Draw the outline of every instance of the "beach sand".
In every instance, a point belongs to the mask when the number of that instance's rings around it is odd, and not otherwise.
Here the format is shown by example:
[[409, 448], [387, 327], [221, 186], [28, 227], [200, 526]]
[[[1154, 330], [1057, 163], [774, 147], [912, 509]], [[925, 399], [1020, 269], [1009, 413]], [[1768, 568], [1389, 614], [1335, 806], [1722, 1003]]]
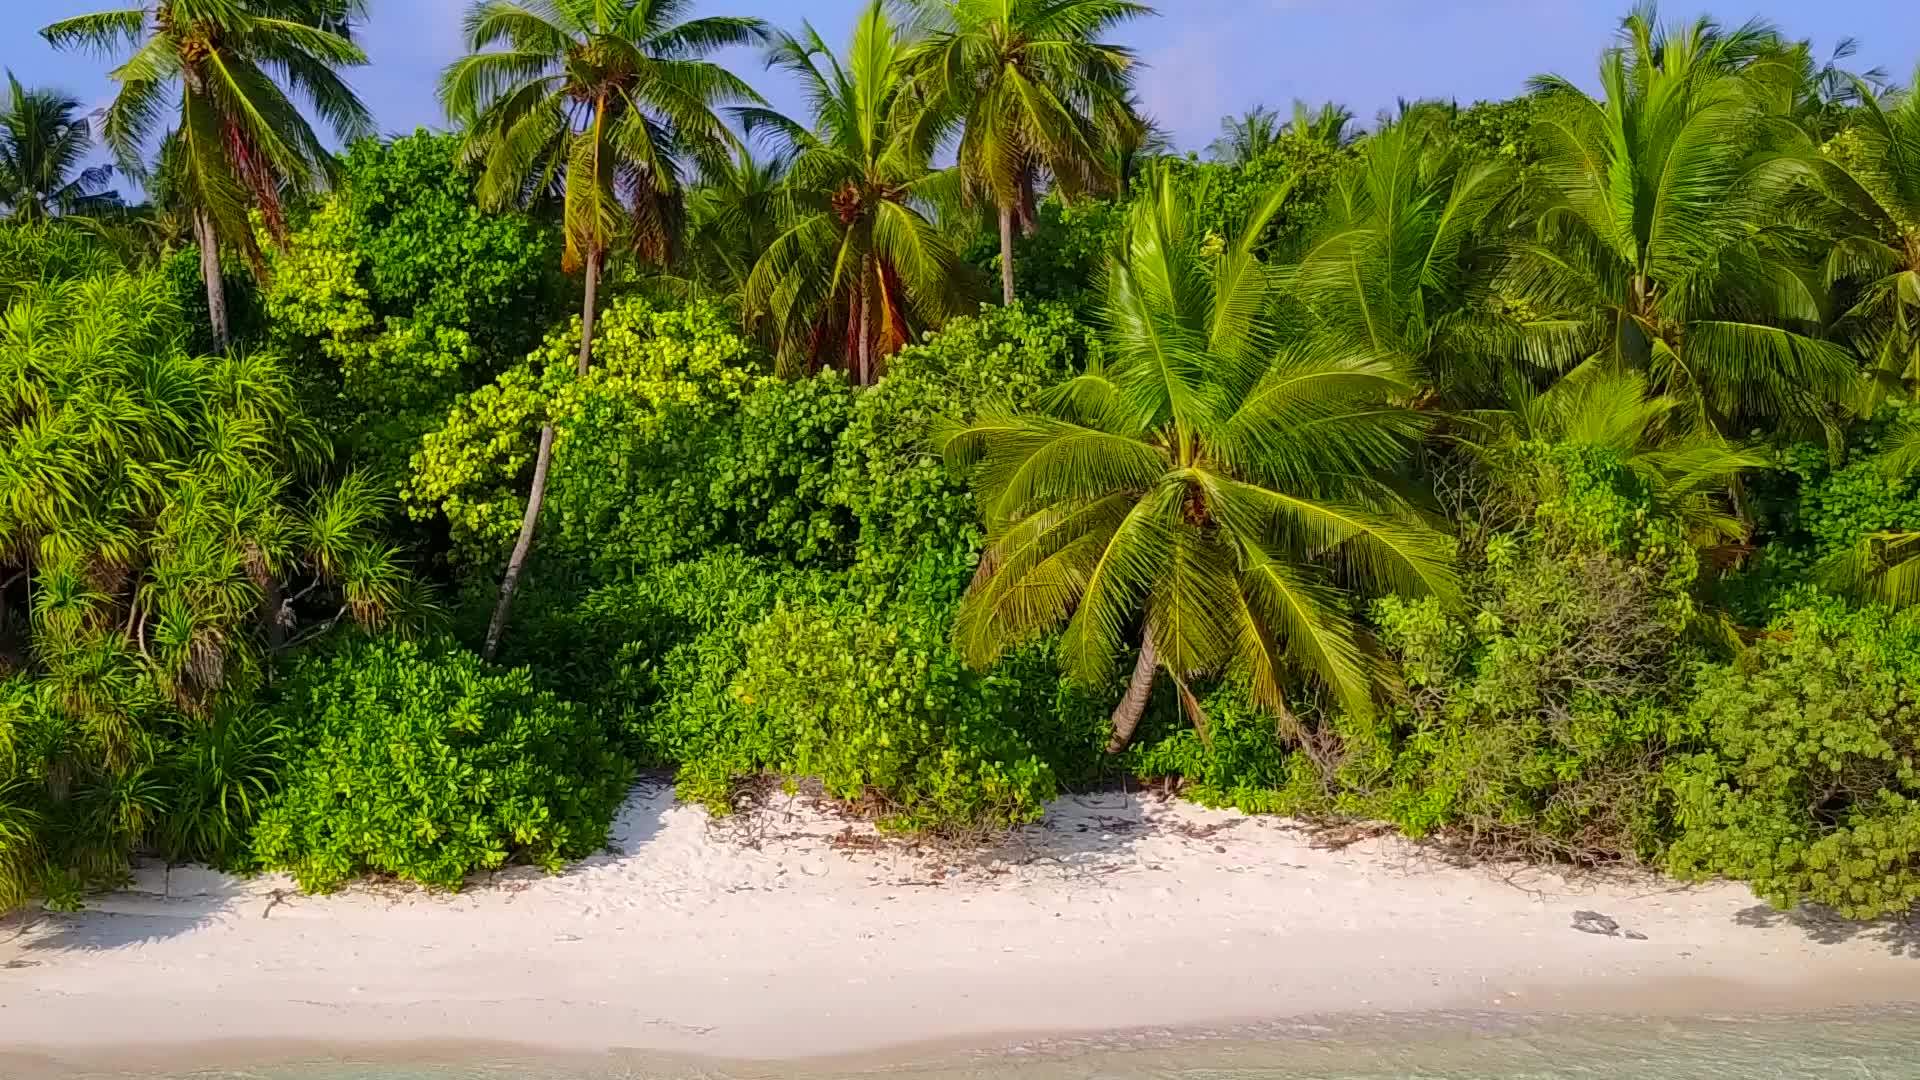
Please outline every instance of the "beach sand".
[[[81, 1064], [114, 1061], [284, 1059], [290, 1046], [492, 1043], [573, 1053], [621, 1049], [736, 1059], [851, 1058], [905, 1046], [987, 1046], [1024, 1035], [1220, 1026], [1317, 1016], [1462, 1010], [1521, 1013], [1724, 1014], [1920, 1002], [1920, 927], [1854, 926], [1767, 910], [1739, 885], [1686, 888], [1655, 880], [1570, 881], [1549, 872], [1454, 868], [1407, 842], [1381, 837], [1330, 850], [1290, 823], [1120, 792], [1061, 800], [1042, 824], [981, 855], [947, 856], [881, 840], [795, 796], [775, 796], [764, 810], [718, 822], [650, 783], [638, 788], [615, 825], [612, 850], [550, 878], [525, 869], [489, 876], [455, 896], [375, 883], [327, 897], [303, 896], [284, 877], [237, 879], [197, 868], [142, 866], [133, 885], [74, 915], [31, 913], [0, 924], [0, 1063]], [[1571, 925], [1577, 910], [1600, 912], [1645, 940], [1584, 934]]]

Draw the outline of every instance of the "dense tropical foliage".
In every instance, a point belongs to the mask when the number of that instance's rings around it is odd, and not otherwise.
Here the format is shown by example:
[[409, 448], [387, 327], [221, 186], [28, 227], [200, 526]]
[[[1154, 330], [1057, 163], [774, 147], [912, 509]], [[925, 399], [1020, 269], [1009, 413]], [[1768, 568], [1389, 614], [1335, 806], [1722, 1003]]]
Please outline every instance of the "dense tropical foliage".
[[[1857, 918], [1910, 911], [1920, 896], [1920, 787], [1914, 773], [1920, 649], [1920, 81], [1856, 74], [1769, 26], [1629, 15], [1593, 79], [1546, 76], [1508, 102], [1409, 102], [1364, 129], [1338, 104], [1229, 118], [1207, 156], [1175, 154], [1137, 102], [1137, 64], [1111, 37], [1151, 10], [1118, 0], [931, 0], [864, 7], [845, 46], [664, 0], [481, 0], [440, 90], [455, 132], [375, 139], [337, 71], [361, 62], [351, 0], [160, 0], [47, 28], [53, 43], [127, 51], [99, 135], [149, 204], [112, 207], [87, 118], [60, 92], [10, 84], [0, 118], [0, 902], [80, 903], [144, 854], [290, 872], [316, 890], [375, 873], [447, 887], [516, 859], [551, 868], [595, 849], [636, 770], [672, 770], [684, 797], [726, 814], [757, 777], [801, 781], [892, 828], [967, 837], [1037, 819], [1058, 793], [1138, 777], [1251, 811], [1379, 821], [1461, 852], [1736, 877], [1780, 905], [1811, 901]], [[780, 115], [715, 57], [746, 46], [800, 87], [806, 115]], [[312, 123], [348, 137], [332, 154]], [[257, 273], [222, 277], [230, 253]]]

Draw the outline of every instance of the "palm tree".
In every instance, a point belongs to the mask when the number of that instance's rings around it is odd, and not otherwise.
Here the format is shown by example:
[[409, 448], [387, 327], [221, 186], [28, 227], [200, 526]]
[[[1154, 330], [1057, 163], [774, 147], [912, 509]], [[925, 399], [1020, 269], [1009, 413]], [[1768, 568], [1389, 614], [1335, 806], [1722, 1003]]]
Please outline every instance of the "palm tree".
[[1203, 723], [1190, 680], [1227, 669], [1245, 673], [1257, 700], [1289, 723], [1288, 678], [1299, 671], [1320, 682], [1344, 708], [1366, 715], [1373, 707], [1376, 678], [1362, 630], [1348, 612], [1357, 587], [1456, 597], [1450, 541], [1421, 522], [1381, 478], [1402, 464], [1425, 426], [1420, 415], [1398, 404], [1411, 390], [1405, 373], [1380, 357], [1338, 357], [1283, 348], [1270, 308], [1275, 283], [1253, 252], [1285, 192], [1269, 197], [1224, 251], [1196, 226], [1188, 198], [1164, 175], [1134, 209], [1124, 243], [1108, 271], [1104, 315], [1107, 361], [1050, 394], [1036, 411], [986, 409], [972, 424], [942, 433], [947, 460], [969, 473], [981, 498], [990, 541], [956, 623], [956, 642], [969, 663], [984, 666], [1010, 647], [1065, 624], [1060, 656], [1073, 674], [1093, 682], [1108, 678], [1133, 634], [1142, 642], [1128, 692], [1114, 716], [1113, 752], [1127, 747], [1159, 671], [1173, 679], [1194, 722]]
[[[625, 235], [642, 256], [663, 267], [670, 259], [683, 217], [683, 175], [692, 160], [717, 161], [735, 142], [716, 110], [726, 105], [761, 103], [760, 97], [734, 74], [704, 58], [720, 49], [764, 41], [766, 31], [759, 19], [712, 17], [681, 21], [692, 0], [476, 0], [464, 22], [470, 54], [451, 64], [442, 77], [440, 96], [449, 116], [467, 131], [467, 155], [484, 166], [477, 191], [483, 203], [502, 206], [559, 191], [564, 203], [565, 269], [585, 272], [578, 369], [584, 375], [590, 364], [598, 282], [605, 256]], [[551, 463], [554, 426], [543, 425], [528, 502], [484, 645], [487, 658], [496, 655], [513, 597], [532, 544]]]
[[744, 297], [748, 278], [761, 253], [769, 249], [783, 229], [784, 189], [790, 162], [780, 154], [760, 155], [744, 144], [732, 156], [703, 168], [698, 182], [688, 194], [688, 254], [695, 283], [701, 288], [717, 291], [736, 303]]
[[1366, 140], [1354, 166], [1340, 174], [1295, 265], [1283, 271], [1289, 295], [1311, 313], [1312, 335], [1322, 348], [1377, 356], [1416, 376], [1448, 401], [1499, 382], [1484, 364], [1520, 350], [1524, 328], [1502, 318], [1483, 284], [1498, 268], [1510, 212], [1518, 194], [1517, 172], [1508, 160], [1474, 155], [1449, 138], [1442, 115], [1417, 111]]
[[911, 85], [902, 62], [907, 48], [883, 4], [875, 0], [860, 17], [844, 64], [809, 24], [799, 36], [784, 35], [774, 44], [768, 63], [798, 75], [816, 116], [811, 130], [766, 109], [742, 111], [750, 129], [771, 131], [786, 144], [792, 160], [787, 186], [786, 228], [756, 263], [746, 288], [749, 315], [771, 319], [781, 368], [815, 367], [837, 353], [860, 386], [876, 381], [882, 361], [925, 329], [965, 310], [973, 284], [957, 251], [933, 218], [932, 207], [950, 193], [959, 173], [931, 169], [931, 131], [902, 102]]
[[1539, 311], [1567, 351], [1648, 372], [1651, 390], [1683, 402], [1686, 422], [1723, 432], [1736, 425], [1784, 422], [1804, 427], [1831, 422], [1832, 406], [1857, 396], [1856, 362], [1848, 350], [1819, 336], [1829, 319], [1828, 294], [1813, 267], [1804, 236], [1781, 208], [1798, 175], [1791, 156], [1771, 140], [1788, 127], [1784, 87], [1798, 82], [1798, 61], [1769, 27], [1755, 22], [1729, 32], [1709, 20], [1663, 29], [1644, 8], [1624, 20], [1621, 44], [1602, 58], [1599, 101], [1555, 77], [1538, 81], [1544, 117], [1534, 131], [1545, 203], [1536, 240], [1518, 246], [1503, 287], [1518, 304]]
[[1353, 128], [1354, 114], [1344, 106], [1331, 102], [1324, 103], [1317, 111], [1303, 101], [1295, 100], [1293, 107], [1293, 119], [1286, 125], [1285, 136], [1292, 139], [1316, 144], [1335, 150], [1349, 146], [1360, 137]]
[[1121, 99], [1106, 105], [1096, 114], [1101, 151], [1106, 161], [1106, 168], [1115, 185], [1115, 194], [1123, 201], [1130, 198], [1134, 185], [1154, 158], [1171, 153], [1174, 147], [1172, 135], [1154, 118], [1146, 114], [1143, 103], [1136, 94], [1130, 93]]
[[1829, 284], [1855, 284], [1854, 302], [1842, 321], [1855, 332], [1862, 353], [1870, 359], [1883, 390], [1920, 384], [1920, 71], [1916, 71], [1911, 87], [1889, 104], [1865, 81], [1854, 81], [1854, 102], [1846, 128], [1830, 142], [1808, 153], [1826, 213], [1826, 230], [1836, 239], [1826, 264]]
[[957, 156], [969, 193], [989, 200], [998, 210], [1004, 303], [1015, 302], [1014, 233], [1016, 220], [1029, 231], [1034, 224], [1036, 190], [1044, 173], [1064, 198], [1111, 189], [1115, 183], [1101, 148], [1101, 114], [1126, 102], [1135, 63], [1131, 50], [1098, 39], [1122, 22], [1154, 14], [1153, 9], [1130, 0], [912, 0], [927, 33], [904, 58], [927, 101], [908, 100], [929, 122], [961, 124]]
[[192, 208], [214, 337], [223, 349], [230, 338], [218, 247], [224, 242], [240, 249], [258, 274], [263, 270], [248, 213], [257, 209], [275, 238], [285, 240], [283, 201], [322, 188], [332, 168], [332, 157], [292, 98], [302, 95], [340, 140], [350, 140], [372, 133], [370, 113], [338, 73], [340, 68], [366, 64], [366, 55], [348, 37], [352, 21], [364, 14], [365, 0], [152, 0], [145, 6], [68, 18], [41, 31], [57, 49], [79, 46], [110, 53], [131, 49], [130, 57], [110, 74], [121, 88], [103, 116], [102, 134], [127, 176], [144, 177], [143, 158], [174, 93], [180, 102], [177, 121], [163, 136], [177, 164], [172, 182], [180, 199]]
[[0, 204], [14, 220], [39, 221], [53, 214], [89, 214], [119, 206], [119, 197], [107, 189], [111, 176], [111, 166], [82, 167], [82, 163], [95, 144], [91, 128], [78, 99], [49, 89], [27, 89], [8, 71], [6, 96], [0, 99]]
[[1712, 432], [1681, 430], [1672, 418], [1682, 405], [1674, 398], [1650, 392], [1645, 374], [1600, 364], [1585, 364], [1568, 373], [1542, 392], [1520, 378], [1511, 381], [1505, 408], [1464, 413], [1459, 417], [1469, 433], [1463, 443], [1498, 476], [1522, 475], [1526, 467], [1506, 456], [1530, 446], [1551, 445], [1606, 453], [1636, 479], [1652, 508], [1682, 525], [1694, 543], [1704, 545], [1741, 539], [1747, 530], [1726, 502], [1726, 494], [1742, 471], [1767, 467], [1770, 459], [1753, 449], [1728, 442]]
[[1208, 155], [1215, 161], [1232, 165], [1244, 165], [1261, 157], [1272, 150], [1285, 135], [1286, 125], [1278, 113], [1264, 105], [1257, 105], [1241, 115], [1222, 118], [1220, 125], [1221, 135], [1209, 146]]
[[1222, 118], [1220, 135], [1209, 147], [1209, 157], [1218, 162], [1234, 165], [1245, 165], [1264, 157], [1288, 140], [1318, 144], [1336, 150], [1351, 145], [1358, 137], [1352, 129], [1353, 113], [1343, 106], [1329, 102], [1315, 110], [1303, 101], [1295, 99], [1291, 119], [1283, 119], [1280, 113], [1264, 105], [1256, 106], [1240, 116]]

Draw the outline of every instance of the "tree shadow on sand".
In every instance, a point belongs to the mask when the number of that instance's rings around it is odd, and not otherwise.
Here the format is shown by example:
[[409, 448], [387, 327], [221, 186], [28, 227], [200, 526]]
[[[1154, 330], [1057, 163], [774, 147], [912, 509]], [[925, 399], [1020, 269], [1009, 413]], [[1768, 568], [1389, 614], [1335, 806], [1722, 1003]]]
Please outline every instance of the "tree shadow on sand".
[[248, 890], [241, 880], [208, 874], [191, 895], [171, 897], [165, 894], [124, 892], [93, 898], [83, 910], [71, 913], [37, 912], [15, 916], [11, 926], [0, 926], [0, 967], [21, 968], [37, 966], [40, 958], [64, 953], [109, 951], [125, 947], [146, 945], [185, 934], [229, 918], [268, 915], [280, 897]]
[[1734, 919], [1738, 925], [1757, 928], [1793, 927], [1803, 932], [1809, 940], [1822, 945], [1837, 945], [1863, 940], [1880, 944], [1892, 955], [1920, 960], [1920, 919], [1913, 916], [1862, 922], [1847, 919], [1827, 909], [1807, 906], [1785, 911], [1766, 905], [1757, 905], [1738, 912]]

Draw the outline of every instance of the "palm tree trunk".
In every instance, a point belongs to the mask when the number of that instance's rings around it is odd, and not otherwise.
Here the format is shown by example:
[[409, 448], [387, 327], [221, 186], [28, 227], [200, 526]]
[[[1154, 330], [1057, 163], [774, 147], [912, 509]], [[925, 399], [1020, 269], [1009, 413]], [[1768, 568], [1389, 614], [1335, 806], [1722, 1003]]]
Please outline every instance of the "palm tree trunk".
[[230, 328], [216, 236], [210, 216], [203, 210], [195, 210], [193, 216], [193, 227], [200, 254], [201, 271], [203, 276], [212, 332], [218, 349], [224, 353], [230, 345]]
[[870, 299], [871, 283], [867, 273], [862, 273], [858, 309], [856, 384], [862, 386], [871, 385], [872, 347], [869, 303]]
[[585, 270], [585, 286], [582, 316], [583, 324], [577, 363], [577, 375], [584, 376], [588, 373], [591, 356], [591, 347], [597, 314], [597, 286], [604, 254], [596, 249], [588, 254]]
[[1001, 253], [1001, 273], [1003, 289], [1003, 301], [1006, 306], [1012, 306], [1015, 302], [1014, 224], [1014, 208], [1010, 205], [1002, 205], [999, 211], [999, 222]]
[[1157, 673], [1157, 653], [1150, 628], [1143, 633], [1140, 653], [1126, 693], [1112, 715], [1113, 734], [1106, 749], [1109, 754], [1118, 754], [1127, 749], [1133, 739], [1148, 703]]
[[[550, 418], [542, 427], [533, 478], [520, 532], [503, 576], [499, 597], [488, 630], [482, 655], [490, 661], [497, 656], [514, 596], [531, 549], [549, 477], [555, 433], [554, 426]], [[603, 254], [596, 250], [589, 253], [586, 264], [580, 351], [578, 355], [577, 372], [584, 377], [589, 368], [596, 311], [597, 283]]]

